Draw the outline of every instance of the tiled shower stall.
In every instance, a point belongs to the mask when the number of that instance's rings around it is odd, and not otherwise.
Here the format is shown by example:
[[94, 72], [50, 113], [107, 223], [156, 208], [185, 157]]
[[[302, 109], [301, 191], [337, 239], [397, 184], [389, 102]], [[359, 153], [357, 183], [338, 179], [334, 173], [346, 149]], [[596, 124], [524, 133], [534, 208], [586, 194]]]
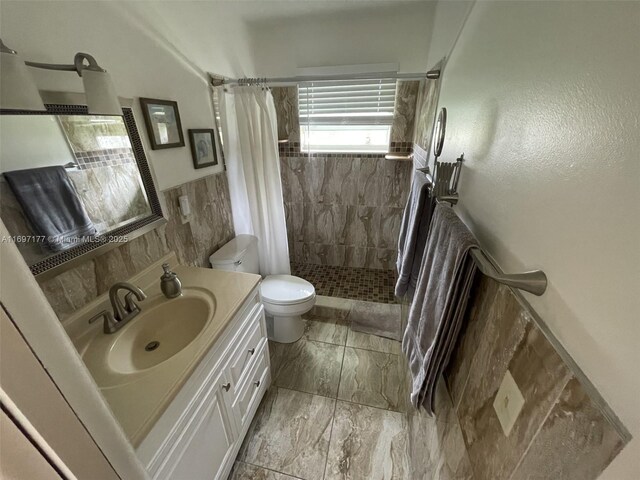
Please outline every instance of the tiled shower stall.
[[[320, 295], [324, 295], [385, 303], [394, 303], [395, 266], [397, 253], [397, 244], [403, 212], [409, 191], [414, 164], [409, 158], [387, 159], [384, 154], [330, 153], [307, 153], [301, 151], [298, 115], [297, 87], [272, 88], [278, 119], [281, 173], [288, 234], [289, 249], [293, 273], [311, 281]], [[416, 151], [423, 151], [430, 136], [423, 130], [430, 129], [433, 112], [428, 101], [431, 97], [425, 83], [416, 81], [398, 82], [389, 153], [402, 157]]]

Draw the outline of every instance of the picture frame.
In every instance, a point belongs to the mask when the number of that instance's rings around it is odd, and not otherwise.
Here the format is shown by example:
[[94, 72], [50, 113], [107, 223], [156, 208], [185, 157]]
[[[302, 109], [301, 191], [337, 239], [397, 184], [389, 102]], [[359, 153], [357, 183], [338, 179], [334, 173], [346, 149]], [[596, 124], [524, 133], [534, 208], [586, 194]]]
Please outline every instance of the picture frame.
[[188, 131], [193, 163], [195, 169], [217, 166], [219, 163], [215, 140], [216, 135], [214, 129], [189, 129]]
[[182, 147], [185, 146], [184, 137], [177, 102], [168, 100], [145, 98], [140, 97], [140, 102], [147, 131], [152, 150]]

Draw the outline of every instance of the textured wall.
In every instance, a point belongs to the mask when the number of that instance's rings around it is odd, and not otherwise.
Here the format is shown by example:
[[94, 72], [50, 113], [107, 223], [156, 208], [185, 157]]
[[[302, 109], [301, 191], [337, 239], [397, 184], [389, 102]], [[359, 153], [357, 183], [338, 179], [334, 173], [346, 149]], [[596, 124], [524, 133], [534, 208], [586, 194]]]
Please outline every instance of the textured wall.
[[[474, 284], [465, 318], [466, 325], [445, 375], [447, 387], [440, 385], [435, 418], [428, 417], [423, 410], [407, 409], [414, 478], [422, 478], [426, 472], [437, 472], [433, 479], [460, 479], [491, 480], [536, 478], [545, 479], [582, 480], [596, 479], [623, 447], [625, 442], [597, 399], [590, 397], [572, 369], [563, 360], [535, 323], [529, 311], [521, 305], [510, 289], [479, 274]], [[496, 393], [507, 370], [511, 373], [525, 399], [524, 406], [509, 436], [504, 435], [493, 407]], [[402, 319], [406, 321], [407, 311], [404, 307]], [[429, 451], [427, 458], [419, 453]]]
[[448, 108], [449, 118], [443, 156], [453, 158], [464, 151], [466, 159], [461, 176], [459, 214], [506, 272], [542, 268], [549, 277], [549, 288], [542, 297], [528, 296], [530, 302], [634, 434], [633, 447], [625, 450], [602, 476], [608, 480], [637, 479], [640, 471], [640, 430], [638, 365], [640, 361], [638, 314], [640, 307], [640, 224], [638, 210], [640, 203], [640, 137], [638, 133], [640, 105], [640, 63], [637, 56], [640, 43], [640, 2], [553, 2], [519, 1], [511, 2], [476, 2], [444, 70], [439, 104]]
[[455, 1], [441, 1], [437, 2], [434, 10], [434, 21], [433, 32], [428, 46], [427, 65], [429, 69], [433, 68], [437, 63], [445, 57], [448, 57], [463, 26], [468, 13], [472, 7], [476, 0], [457, 0]]
[[[102, 255], [41, 283], [41, 287], [59, 318], [63, 319], [81, 307], [107, 291], [116, 282], [123, 281], [139, 272], [170, 251], [175, 251], [181, 264], [208, 267], [208, 258], [211, 253], [228, 241], [234, 236], [227, 179], [224, 173], [203, 178], [163, 192], [166, 203], [165, 217], [169, 220], [167, 224]], [[182, 195], [188, 195], [192, 209], [192, 214], [185, 218], [179, 214], [178, 197]]]
[[[0, 4], [0, 27], [3, 39], [9, 40], [24, 59], [64, 63], [78, 50], [90, 52], [110, 74], [117, 94], [122, 97], [135, 99], [133, 107], [141, 137], [159, 189], [163, 190], [216, 173], [216, 167], [194, 169], [188, 142], [185, 148], [151, 150], [137, 97], [157, 98], [177, 101], [184, 130], [191, 128], [214, 128], [214, 121], [210, 90], [205, 71], [213, 71], [233, 77], [251, 73], [252, 58], [246, 54], [241, 27], [215, 13], [216, 7], [204, 2], [126, 2], [28, 1], [3, 0]], [[30, 68], [30, 72], [40, 89], [71, 92], [83, 91], [82, 84], [77, 77]], [[190, 60], [185, 57], [184, 33], [182, 29], [198, 33], [200, 46], [204, 35], [210, 39], [204, 57], [216, 68], [198, 68]], [[167, 25], [167, 21], [172, 22], [173, 28], [160, 28]], [[144, 68], [140, 68], [139, 60], [145, 58]], [[94, 25], [89, 34], [87, 25]], [[127, 54], [135, 48], [135, 55]], [[183, 46], [178, 48], [175, 39]]]

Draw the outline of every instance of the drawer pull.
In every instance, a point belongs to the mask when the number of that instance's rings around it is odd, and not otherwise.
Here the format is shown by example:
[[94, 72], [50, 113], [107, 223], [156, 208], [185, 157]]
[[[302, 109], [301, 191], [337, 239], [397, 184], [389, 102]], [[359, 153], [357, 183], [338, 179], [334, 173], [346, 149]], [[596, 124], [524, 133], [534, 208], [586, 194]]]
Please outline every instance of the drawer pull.
[[222, 385], [222, 388], [227, 392], [228, 392], [231, 386], [231, 383], [229, 382], [227, 383]]
[[255, 348], [252, 348], [247, 351], [252, 355], [255, 353]]
[[258, 381], [255, 381], [254, 384], [256, 387], [259, 387], [261, 383], [259, 379]]

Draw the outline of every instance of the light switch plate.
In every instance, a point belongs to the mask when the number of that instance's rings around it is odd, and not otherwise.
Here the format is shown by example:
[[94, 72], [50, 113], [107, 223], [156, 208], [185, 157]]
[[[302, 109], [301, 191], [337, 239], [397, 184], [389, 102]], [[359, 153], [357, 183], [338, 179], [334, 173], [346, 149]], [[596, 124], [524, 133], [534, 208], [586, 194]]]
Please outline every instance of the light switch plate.
[[525, 402], [524, 398], [509, 370], [508, 369], [505, 375], [494, 400], [493, 406], [505, 435], [508, 437]]

